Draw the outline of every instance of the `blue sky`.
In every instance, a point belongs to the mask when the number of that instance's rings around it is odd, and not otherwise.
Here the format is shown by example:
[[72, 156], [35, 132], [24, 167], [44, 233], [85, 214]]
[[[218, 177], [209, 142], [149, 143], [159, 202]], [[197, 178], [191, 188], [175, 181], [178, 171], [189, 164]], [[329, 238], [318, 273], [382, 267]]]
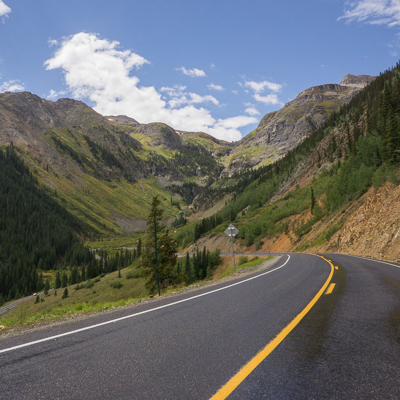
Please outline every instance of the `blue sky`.
[[308, 87], [328, 83], [339, 83], [346, 73], [376, 75], [395, 64], [400, 55], [400, 0], [363, 0], [355, 1], [333, 0], [284, 0], [280, 1], [260, 0], [148, 0], [144, 1], [126, 0], [73, 0], [65, 1], [43, 0], [0, 0], [0, 92], [26, 90], [49, 100], [66, 97], [82, 100], [103, 115], [128, 115], [142, 123], [165, 122], [176, 129], [206, 132], [225, 140], [238, 140], [254, 129], [265, 114], [278, 109]]

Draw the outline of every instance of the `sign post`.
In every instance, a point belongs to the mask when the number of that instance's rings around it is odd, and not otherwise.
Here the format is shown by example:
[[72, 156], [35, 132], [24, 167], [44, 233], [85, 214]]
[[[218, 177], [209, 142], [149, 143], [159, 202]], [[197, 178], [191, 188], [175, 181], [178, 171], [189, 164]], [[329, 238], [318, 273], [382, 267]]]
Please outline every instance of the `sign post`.
[[237, 234], [239, 231], [238, 229], [231, 224], [230, 224], [226, 230], [225, 229], [225, 234], [231, 238], [232, 249], [232, 253], [234, 266], [234, 273], [236, 273], [235, 258], [234, 252], [233, 239]]

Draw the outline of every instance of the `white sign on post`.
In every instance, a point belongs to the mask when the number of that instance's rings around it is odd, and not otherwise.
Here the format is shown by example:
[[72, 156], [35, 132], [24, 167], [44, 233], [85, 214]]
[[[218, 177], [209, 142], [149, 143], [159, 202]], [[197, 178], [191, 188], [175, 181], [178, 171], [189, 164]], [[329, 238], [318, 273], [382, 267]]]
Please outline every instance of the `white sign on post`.
[[239, 231], [238, 229], [231, 224], [230, 224], [226, 230], [225, 229], [225, 234], [231, 238], [232, 248], [232, 252], [234, 267], [234, 272], [236, 273], [235, 259], [234, 252], [233, 239], [237, 234]]

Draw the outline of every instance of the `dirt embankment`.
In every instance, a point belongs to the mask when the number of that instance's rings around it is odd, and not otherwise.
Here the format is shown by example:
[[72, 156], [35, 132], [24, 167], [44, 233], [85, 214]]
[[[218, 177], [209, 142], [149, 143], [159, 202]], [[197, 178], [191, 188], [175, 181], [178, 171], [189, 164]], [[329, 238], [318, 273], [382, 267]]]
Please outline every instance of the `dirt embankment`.
[[351, 254], [361, 256], [394, 261], [400, 258], [400, 186], [395, 186], [389, 183], [385, 183], [379, 190], [372, 192], [366, 200], [347, 220], [341, 229], [331, 238], [329, 242], [320, 247], [318, 251], [334, 252]]
[[[211, 253], [217, 249], [220, 249], [221, 254], [228, 254], [232, 253], [232, 247], [231, 240], [228, 236], [224, 235], [225, 236], [202, 237], [195, 243], [185, 250], [185, 254], [188, 250], [190, 255], [194, 254], [198, 248], [201, 252], [205, 246]], [[235, 253], [243, 253], [250, 252], [250, 248], [243, 245], [240, 240], [234, 238], [234, 249]]]
[[[294, 251], [301, 243], [313, 243], [324, 234], [329, 227], [335, 224], [343, 224], [340, 230], [333, 235], [330, 240], [322, 245], [309, 248], [305, 252], [314, 253], [342, 253], [390, 261], [400, 260], [400, 187], [387, 183], [376, 191], [372, 189], [355, 202], [343, 213], [337, 212], [328, 219], [323, 220], [314, 225], [310, 232], [302, 237], [301, 241], [294, 240], [295, 236], [291, 231], [289, 235], [283, 234], [274, 238], [262, 238], [262, 247], [257, 251], [254, 246], [246, 247], [240, 239], [235, 239], [235, 253], [268, 252], [278, 253]], [[209, 251], [213, 251], [218, 248], [224, 253], [232, 253], [230, 238], [221, 236], [216, 236], [209, 238], [201, 238], [197, 243], [198, 248], [202, 250], [205, 245]], [[290, 217], [291, 224], [301, 219], [306, 220], [310, 218], [312, 214], [308, 213]], [[197, 249], [193, 245], [189, 250], [192, 254]]]

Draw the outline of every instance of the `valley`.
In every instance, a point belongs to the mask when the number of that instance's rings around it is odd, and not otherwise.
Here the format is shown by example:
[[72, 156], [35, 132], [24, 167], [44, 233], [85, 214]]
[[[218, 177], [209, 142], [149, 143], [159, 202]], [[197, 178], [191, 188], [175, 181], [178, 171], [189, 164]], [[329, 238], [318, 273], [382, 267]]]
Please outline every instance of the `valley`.
[[[146, 222], [156, 195], [169, 232], [177, 244], [180, 257], [167, 278], [163, 291], [218, 279], [229, 264], [229, 259], [214, 261], [214, 254], [231, 252], [230, 239], [223, 233], [231, 222], [240, 230], [234, 244], [236, 253], [339, 252], [395, 262], [400, 256], [397, 242], [400, 213], [398, 206], [398, 176], [395, 139], [389, 139], [390, 123], [382, 125], [382, 119], [390, 119], [397, 102], [399, 73], [396, 67], [377, 77], [346, 75], [340, 84], [328, 84], [306, 89], [280, 110], [263, 116], [257, 129], [236, 143], [223, 142], [205, 133], [177, 131], [162, 123], [142, 124], [127, 116], [102, 116], [80, 101], [65, 99], [52, 102], [26, 92], [0, 94], [0, 142], [7, 153], [25, 165], [29, 176], [49, 199], [70, 215], [68, 225], [85, 249], [54, 250], [55, 265], [43, 260], [36, 249], [28, 249], [26, 263], [21, 266], [19, 284], [6, 280], [3, 285], [3, 303], [29, 292], [22, 278], [31, 270], [30, 263], [39, 274], [36, 285], [38, 293], [46, 284], [60, 289], [56, 282], [56, 271], [66, 275], [63, 287], [115, 274], [132, 274], [140, 288], [144, 284], [138, 244], [150, 232]], [[4, 264], [5, 277], [15, 275], [11, 266]], [[87, 302], [104, 304], [94, 293]], [[15, 258], [3, 258], [4, 262], [15, 262]], [[82, 299], [75, 298], [72, 303], [81, 304]], [[7, 204], [11, 191], [4, 198]], [[127, 300], [132, 295], [121, 296]]]

